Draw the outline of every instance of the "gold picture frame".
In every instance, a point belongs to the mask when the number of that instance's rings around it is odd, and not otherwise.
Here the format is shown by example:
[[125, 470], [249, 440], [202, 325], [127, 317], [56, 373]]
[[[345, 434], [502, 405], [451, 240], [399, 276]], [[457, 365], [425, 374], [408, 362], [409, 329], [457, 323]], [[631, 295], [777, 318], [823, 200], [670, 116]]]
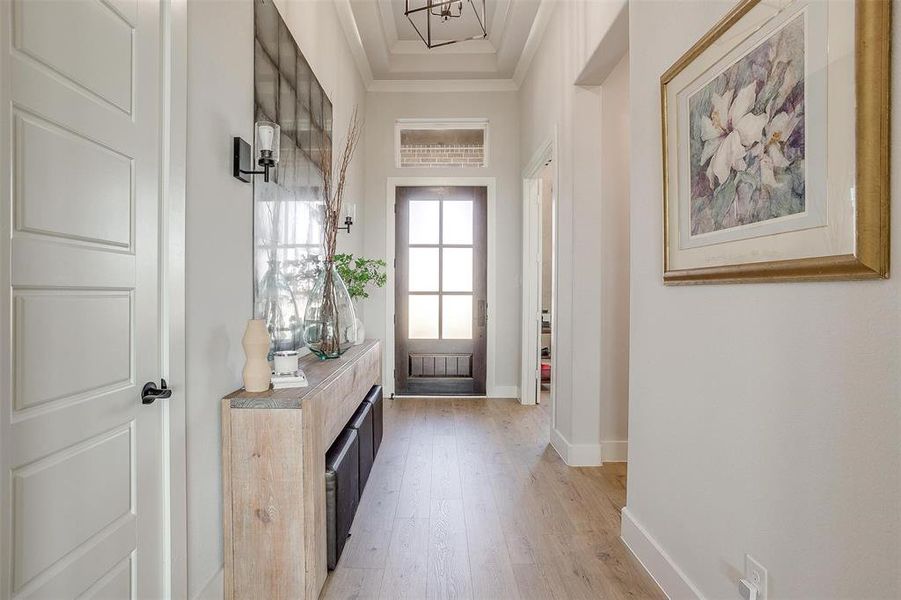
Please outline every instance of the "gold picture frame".
[[667, 104], [668, 84], [759, 4], [761, 0], [744, 0], [736, 6], [660, 77], [663, 166], [663, 197], [664, 284], [738, 283], [825, 280], [850, 280], [888, 278], [890, 257], [890, 80], [891, 2], [887, 0], [854, 0], [854, 96], [855, 112], [854, 191], [856, 206], [853, 222], [853, 251], [835, 255], [677, 268], [671, 262], [671, 220], [680, 200], [681, 192], [672, 199], [671, 178], [680, 176], [671, 172], [671, 145], [678, 142], [669, 127], [670, 109]]

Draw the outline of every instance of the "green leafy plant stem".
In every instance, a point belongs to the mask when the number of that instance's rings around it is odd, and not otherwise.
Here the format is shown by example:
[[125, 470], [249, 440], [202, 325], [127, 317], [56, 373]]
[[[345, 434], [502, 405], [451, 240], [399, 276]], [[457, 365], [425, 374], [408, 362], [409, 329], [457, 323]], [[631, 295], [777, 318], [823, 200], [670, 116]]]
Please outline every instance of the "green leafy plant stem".
[[385, 260], [377, 259], [357, 258], [352, 254], [335, 254], [334, 259], [335, 267], [346, 285], [349, 294], [353, 300], [369, 298], [368, 288], [374, 286], [380, 288], [385, 286], [387, 282], [387, 275], [385, 270], [387, 266]]

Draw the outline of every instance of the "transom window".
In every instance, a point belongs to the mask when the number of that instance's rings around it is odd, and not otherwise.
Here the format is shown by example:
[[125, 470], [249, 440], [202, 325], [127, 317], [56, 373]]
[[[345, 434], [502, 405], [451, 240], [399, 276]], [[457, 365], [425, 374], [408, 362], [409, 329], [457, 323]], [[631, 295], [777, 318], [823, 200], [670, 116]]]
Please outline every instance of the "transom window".
[[487, 165], [487, 121], [476, 119], [461, 119], [438, 122], [430, 122], [415, 120], [399, 120], [396, 124], [396, 165], [401, 168], [479, 168]]

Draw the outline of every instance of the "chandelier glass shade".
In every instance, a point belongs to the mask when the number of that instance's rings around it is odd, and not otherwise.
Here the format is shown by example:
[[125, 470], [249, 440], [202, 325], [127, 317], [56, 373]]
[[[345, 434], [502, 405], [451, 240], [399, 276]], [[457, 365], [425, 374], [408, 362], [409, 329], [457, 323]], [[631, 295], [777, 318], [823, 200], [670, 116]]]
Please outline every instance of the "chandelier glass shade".
[[[483, 39], [488, 36], [486, 21], [485, 0], [405, 0], [405, 9], [404, 13], [419, 36], [426, 45], [430, 49], [470, 40]], [[473, 35], [469, 35], [455, 39], [436, 39], [435, 34], [440, 35], [440, 25], [452, 19], [461, 19], [472, 20], [476, 23], [478, 32]]]

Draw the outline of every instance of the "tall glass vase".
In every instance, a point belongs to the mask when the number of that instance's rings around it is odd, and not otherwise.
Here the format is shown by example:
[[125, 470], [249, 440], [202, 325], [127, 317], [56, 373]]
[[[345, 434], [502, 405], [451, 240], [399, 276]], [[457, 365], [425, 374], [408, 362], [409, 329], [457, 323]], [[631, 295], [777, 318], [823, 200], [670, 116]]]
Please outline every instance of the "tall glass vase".
[[282, 273], [278, 261], [270, 259], [265, 273], [258, 284], [255, 312], [256, 318], [265, 320], [271, 340], [268, 359], [272, 360], [273, 353], [279, 351], [296, 350], [302, 347], [302, 334], [303, 318], [294, 293]]
[[304, 316], [303, 338], [309, 349], [321, 359], [337, 358], [354, 344], [356, 337], [356, 318], [353, 304], [344, 282], [332, 262], [326, 261], [322, 267], [308, 300]]

